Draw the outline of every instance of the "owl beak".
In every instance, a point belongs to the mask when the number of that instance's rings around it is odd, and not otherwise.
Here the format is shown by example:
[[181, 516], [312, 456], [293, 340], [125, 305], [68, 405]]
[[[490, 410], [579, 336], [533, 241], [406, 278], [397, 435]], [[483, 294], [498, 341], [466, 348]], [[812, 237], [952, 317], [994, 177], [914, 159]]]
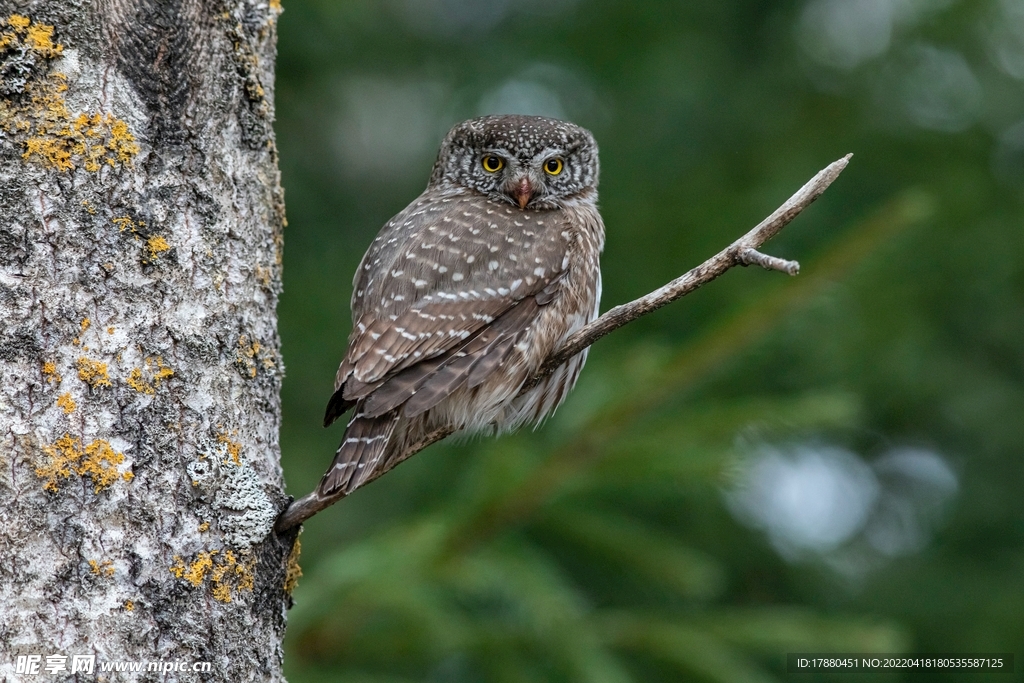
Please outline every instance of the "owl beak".
[[523, 176], [514, 187], [512, 194], [518, 203], [521, 209], [525, 209], [526, 206], [532, 198], [534, 194], [534, 189], [528, 177]]

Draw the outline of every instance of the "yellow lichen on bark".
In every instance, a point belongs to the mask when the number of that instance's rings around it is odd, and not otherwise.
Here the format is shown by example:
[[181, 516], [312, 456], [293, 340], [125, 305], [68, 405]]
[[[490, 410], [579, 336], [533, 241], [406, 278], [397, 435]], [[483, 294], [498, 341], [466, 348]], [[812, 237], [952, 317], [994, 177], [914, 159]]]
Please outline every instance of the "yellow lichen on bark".
[[217, 435], [218, 442], [224, 444], [227, 451], [235, 465], [241, 465], [240, 454], [242, 445], [229, 437], [233, 436], [237, 433], [233, 431], [230, 436], [224, 432]]
[[91, 572], [95, 575], [110, 577], [115, 573], [112, 561], [108, 560], [96, 561], [98, 560], [89, 560], [89, 564], [91, 568]]
[[38, 476], [46, 479], [42, 489], [56, 492], [58, 488], [58, 480], [69, 478], [81, 455], [80, 443], [78, 439], [66, 434], [51, 445], [43, 446], [43, 450], [49, 458], [49, 462], [41, 467], [37, 467], [35, 471]]
[[251, 557], [244, 561], [240, 561], [232, 550], [211, 550], [198, 553], [194, 561], [188, 563], [179, 556], [174, 556], [174, 564], [168, 569], [175, 577], [186, 581], [196, 588], [202, 586], [204, 582], [209, 581], [211, 594], [217, 600], [225, 603], [232, 602], [232, 592], [252, 591], [254, 584], [253, 570], [255, 566], [255, 558]]
[[124, 462], [123, 454], [115, 451], [109, 442], [103, 439], [95, 440], [83, 448], [79, 439], [66, 434], [53, 444], [43, 446], [43, 451], [48, 457], [50, 461], [35, 470], [37, 476], [46, 479], [42, 489], [57, 492], [59, 479], [68, 479], [73, 474], [90, 477], [95, 485], [94, 493], [98, 493], [112, 484], [119, 478], [130, 480], [133, 476], [130, 472], [118, 473], [118, 466]]
[[172, 574], [177, 578], [186, 580], [195, 587], [202, 585], [207, 573], [213, 566], [212, 558], [218, 551], [203, 551], [198, 554], [195, 561], [187, 566], [180, 556], [174, 556], [175, 563], [169, 569]]
[[[94, 441], [85, 447], [84, 457], [77, 471], [81, 476], [90, 476], [95, 484], [95, 493], [99, 493], [103, 489], [108, 487], [121, 476], [116, 467], [124, 461], [123, 454], [114, 451], [109, 442], [105, 440], [100, 439]], [[125, 475], [125, 479], [132, 478]]]
[[115, 217], [110, 220], [118, 227], [121, 232], [127, 229], [130, 229], [132, 233], [136, 233], [136, 224], [130, 216], [127, 215], [119, 217]]
[[22, 37], [29, 48], [39, 53], [43, 56], [51, 59], [60, 55], [63, 50], [63, 45], [53, 43], [54, 26], [31, 21], [28, 17], [17, 15], [11, 15], [8, 22], [17, 37]]
[[283, 585], [283, 590], [290, 595], [297, 585], [299, 579], [303, 574], [302, 570], [299, 564], [299, 559], [301, 552], [301, 541], [297, 538], [288, 557], [286, 565], [286, 573]]
[[67, 109], [63, 94], [67, 89], [66, 77], [58, 72], [26, 85], [26, 90], [31, 96], [29, 104], [13, 108], [9, 128], [32, 131], [24, 142], [23, 159], [36, 162], [63, 172], [73, 170], [80, 166], [90, 172], [98, 171], [104, 162], [113, 167], [129, 165], [140, 149], [125, 122], [108, 113], [94, 112], [90, 114], [82, 112], [74, 114]]
[[168, 251], [171, 247], [163, 236], [155, 235], [148, 238], [147, 243], [147, 247], [150, 261], [155, 261], [161, 253]]
[[216, 566], [211, 573], [212, 591], [214, 598], [222, 602], [230, 602], [232, 586], [238, 591], [251, 591], [254, 584], [254, 577], [252, 571], [255, 564], [254, 558], [247, 563], [239, 562], [231, 550], [226, 550], [223, 555], [224, 561]]
[[238, 349], [236, 353], [236, 363], [240, 365], [251, 378], [255, 378], [257, 373], [257, 366], [253, 359], [257, 356], [261, 347], [259, 342], [254, 340], [250, 343], [248, 336], [243, 334], [238, 341]]
[[[70, 112], [63, 94], [69, 89], [65, 74], [54, 72], [28, 79], [22, 88], [27, 98], [0, 98], [0, 130], [20, 140], [23, 147], [22, 158], [62, 172], [72, 171], [80, 166], [90, 172], [98, 171], [104, 163], [113, 167], [130, 165], [140, 148], [125, 122], [108, 112]], [[61, 55], [64, 46], [53, 41], [54, 27], [36, 22], [20, 15], [12, 15], [5, 20], [0, 20], [0, 40], [0, 49], [30, 51], [49, 61]]]
[[42, 371], [43, 375], [47, 382], [58, 384], [62, 381], [61, 375], [57, 372], [55, 363], [48, 361], [43, 363]]
[[107, 364], [87, 358], [83, 356], [78, 359], [77, 363], [79, 379], [94, 388], [101, 386], [112, 386], [108, 376]]
[[154, 359], [147, 359], [147, 368], [151, 367], [151, 365], [156, 368], [153, 372], [153, 380], [155, 385], [159, 386], [161, 382], [174, 376], [174, 371], [164, 364], [162, 357], [159, 356]]
[[65, 392], [58, 397], [56, 404], [58, 407], [62, 408], [65, 414], [70, 414], [76, 410], [77, 405], [71, 396], [69, 392]]
[[134, 368], [124, 382], [138, 392], [149, 395], [155, 394], [155, 387], [159, 387], [162, 382], [170, 377], [174, 376], [174, 371], [164, 364], [162, 357], [146, 359], [146, 369], [150, 372], [152, 379], [152, 384], [144, 378], [142, 368]]
[[32, 21], [26, 17], [16, 14], [12, 14], [6, 21], [5, 23], [13, 27], [17, 30], [23, 32], [26, 30]]
[[272, 273], [271, 269], [257, 264], [254, 274], [258, 283], [264, 288], [268, 288], [271, 286], [272, 278]]
[[259, 341], [255, 339], [250, 340], [249, 335], [243, 334], [238, 338], [238, 347], [236, 351], [236, 365], [251, 378], [256, 378], [260, 366], [267, 370], [272, 369], [275, 365], [274, 359], [268, 355]]
[[0, 31], [0, 49], [15, 46], [23, 45], [48, 59], [56, 58], [63, 52], [63, 45], [53, 43], [54, 26], [32, 22], [30, 18], [16, 14], [12, 14], [5, 20], [0, 18], [0, 28], [7, 27], [7, 30]]
[[125, 380], [125, 383], [134, 390], [140, 393], [151, 395], [155, 394], [155, 389], [144, 380], [141, 369], [137, 368], [134, 368]]

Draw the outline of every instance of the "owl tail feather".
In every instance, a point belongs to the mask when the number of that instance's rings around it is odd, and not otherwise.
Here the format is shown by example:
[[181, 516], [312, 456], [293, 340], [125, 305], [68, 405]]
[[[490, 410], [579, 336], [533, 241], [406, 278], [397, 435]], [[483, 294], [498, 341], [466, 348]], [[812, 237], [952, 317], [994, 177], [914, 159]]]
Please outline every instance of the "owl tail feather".
[[356, 407], [355, 413], [348, 425], [342, 442], [337, 451], [331, 466], [324, 475], [316, 492], [322, 497], [329, 497], [340, 491], [346, 496], [367, 481], [381, 463], [399, 418], [397, 410], [377, 417], [368, 417], [364, 414], [361, 401]]

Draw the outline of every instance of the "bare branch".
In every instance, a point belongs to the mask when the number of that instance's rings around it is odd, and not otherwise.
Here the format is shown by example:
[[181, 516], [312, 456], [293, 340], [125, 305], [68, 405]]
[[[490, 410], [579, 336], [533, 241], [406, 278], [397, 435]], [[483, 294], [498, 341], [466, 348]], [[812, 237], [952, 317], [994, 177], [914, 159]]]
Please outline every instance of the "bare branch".
[[[758, 250], [826, 190], [847, 166], [851, 153], [824, 168], [769, 216], [747, 233], [714, 256], [662, 287], [629, 303], [614, 307], [570, 336], [562, 347], [546, 360], [536, 375], [523, 384], [520, 395], [535, 386], [559, 366], [611, 332], [690, 293], [736, 266], [754, 265], [795, 275], [799, 272], [799, 263], [764, 254]], [[277, 520], [276, 528], [279, 533], [295, 526], [342, 498], [343, 494], [323, 498], [314, 492], [292, 503]], [[451, 435], [456, 429], [446, 428], [437, 430], [384, 464], [367, 482], [372, 481], [426, 447]]]
[[798, 275], [800, 266], [798, 262], [784, 259], [764, 254], [752, 248], [746, 248], [739, 252], [738, 257], [740, 264], [744, 266], [751, 265], [759, 265], [768, 270], [775, 270], [786, 273], [792, 276]]

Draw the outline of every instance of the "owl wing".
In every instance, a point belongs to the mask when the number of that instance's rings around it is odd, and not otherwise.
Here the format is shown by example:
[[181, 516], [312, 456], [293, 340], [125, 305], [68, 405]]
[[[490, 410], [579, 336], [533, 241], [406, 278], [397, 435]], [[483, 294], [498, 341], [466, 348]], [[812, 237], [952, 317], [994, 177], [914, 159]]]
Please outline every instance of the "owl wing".
[[475, 387], [500, 365], [542, 308], [555, 297], [568, 264], [568, 251], [573, 238], [560, 211], [523, 211], [475, 196], [430, 198], [424, 195], [386, 225], [364, 258], [354, 283], [353, 312], [355, 325], [336, 379], [336, 390], [324, 417], [327, 425], [356, 401], [364, 400], [363, 414], [379, 416], [404, 404], [405, 415], [415, 415], [431, 407], [464, 383]]

